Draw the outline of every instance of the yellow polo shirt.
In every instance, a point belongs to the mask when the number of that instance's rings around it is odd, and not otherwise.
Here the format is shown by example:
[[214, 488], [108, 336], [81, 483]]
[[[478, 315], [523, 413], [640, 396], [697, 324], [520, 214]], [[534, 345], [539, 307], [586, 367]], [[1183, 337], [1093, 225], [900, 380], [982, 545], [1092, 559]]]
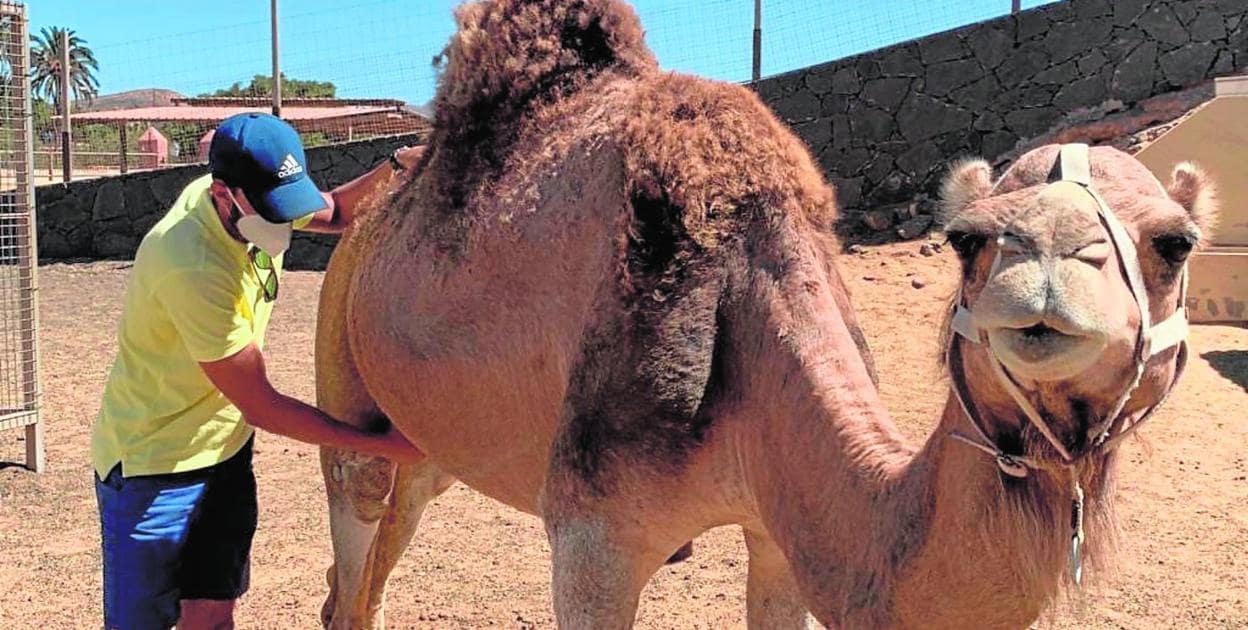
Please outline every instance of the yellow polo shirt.
[[[274, 303], [264, 301], [260, 278], [248, 257], [247, 246], [231, 238], [222, 224], [210, 198], [211, 175], [205, 175], [187, 186], [165, 216], [146, 235], [138, 249], [128, 282], [118, 332], [118, 351], [105, 388], [102, 405], [93, 429], [91, 449], [94, 470], [103, 479], [119, 461], [125, 477], [196, 470], [219, 463], [236, 454], [254, 432], [238, 411], [208, 379], [199, 364], [228, 358], [253, 342], [261, 347]], [[273, 262], [280, 273], [282, 259], [279, 255]]]

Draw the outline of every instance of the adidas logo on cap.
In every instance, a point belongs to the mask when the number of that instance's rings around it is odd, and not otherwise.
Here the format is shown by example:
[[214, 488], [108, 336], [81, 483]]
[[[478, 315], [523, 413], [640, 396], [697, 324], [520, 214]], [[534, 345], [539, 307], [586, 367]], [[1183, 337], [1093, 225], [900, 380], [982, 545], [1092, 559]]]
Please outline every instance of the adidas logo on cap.
[[303, 168], [291, 154], [287, 154], [277, 174], [279, 178], [286, 178], [303, 172]]

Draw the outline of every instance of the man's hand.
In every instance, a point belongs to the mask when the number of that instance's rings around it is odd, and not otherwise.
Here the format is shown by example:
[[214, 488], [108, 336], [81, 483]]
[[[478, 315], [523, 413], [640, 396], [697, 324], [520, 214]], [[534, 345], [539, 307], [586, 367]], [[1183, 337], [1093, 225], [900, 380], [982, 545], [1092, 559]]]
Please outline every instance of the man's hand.
[[404, 146], [395, 151], [394, 156], [399, 162], [402, 168], [405, 173], [411, 173], [416, 167], [425, 149], [425, 146]]
[[413, 446], [391, 425], [385, 433], [373, 433], [339, 422], [312, 406], [278, 392], [268, 380], [262, 352], [252, 343], [232, 356], [218, 361], [200, 364], [207, 377], [242, 413], [247, 422], [255, 427], [304, 442], [349, 450], [365, 454], [381, 456], [403, 463], [413, 463], [422, 460], [423, 454]]
[[341, 233], [353, 222], [362, 206], [367, 206], [370, 199], [375, 207], [379, 195], [387, 194], [387, 187], [395, 186], [399, 182], [412, 176], [421, 156], [425, 150], [423, 146], [399, 148], [394, 155], [404, 169], [397, 174], [389, 160], [385, 160], [366, 173], [328, 192], [322, 192], [328, 207], [317, 212], [309, 224], [302, 229], [310, 232]]
[[391, 423], [385, 432], [377, 435], [382, 441], [380, 450], [376, 454], [401, 464], [410, 464], [422, 462], [427, 457], [424, 453], [410, 443], [407, 438]]

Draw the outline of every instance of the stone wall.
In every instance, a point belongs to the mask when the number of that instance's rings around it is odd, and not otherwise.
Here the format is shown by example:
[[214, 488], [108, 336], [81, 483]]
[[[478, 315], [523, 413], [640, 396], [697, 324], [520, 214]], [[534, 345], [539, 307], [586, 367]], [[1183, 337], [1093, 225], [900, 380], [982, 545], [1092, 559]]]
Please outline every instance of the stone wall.
[[[39, 256], [41, 260], [74, 259], [132, 259], [141, 238], [164, 214], [186, 184], [206, 172], [206, 164], [38, 187], [36, 192]], [[382, 161], [397, 147], [421, 143], [419, 135], [389, 137], [309, 149], [307, 154], [310, 177], [323, 189], [328, 189], [355, 178]], [[324, 269], [336, 238], [332, 236], [296, 233], [285, 265], [291, 269]]]
[[1070, 0], [760, 81], [756, 88], [762, 98], [804, 139], [836, 188], [846, 226], [851, 232], [860, 227], [904, 237], [918, 236], [931, 223], [932, 199], [946, 165], [958, 156], [977, 155], [992, 160], [1006, 155], [1026, 141], [1076, 120], [1087, 111], [1130, 109], [1148, 97], [1173, 91], [1248, 67], [1248, 0]]

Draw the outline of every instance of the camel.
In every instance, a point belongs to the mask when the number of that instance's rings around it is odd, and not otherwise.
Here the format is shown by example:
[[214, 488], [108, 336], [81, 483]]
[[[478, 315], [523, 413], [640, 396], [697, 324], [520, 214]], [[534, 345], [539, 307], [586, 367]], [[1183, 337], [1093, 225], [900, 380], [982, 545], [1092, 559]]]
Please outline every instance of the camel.
[[322, 289], [316, 353], [318, 405], [357, 426], [395, 425], [428, 459], [401, 466], [367, 454], [322, 449], [334, 555], [322, 620], [330, 628], [382, 628], [386, 579], [413, 536], [424, 507], [456, 481], [543, 520], [551, 545], [553, 607], [560, 628], [628, 628], [647, 579], [683, 544], [717, 525], [740, 525], [748, 547], [747, 616], [749, 628], [803, 628], [813, 619], [832, 628], [1018, 628], [1029, 624], [1089, 567], [1105, 565], [1113, 539], [1112, 497], [1116, 450], [1173, 388], [1186, 356], [1182, 302], [1186, 262], [1216, 213], [1211, 184], [1197, 167], [1182, 164], [1164, 187], [1133, 158], [1114, 149], [1051, 145], [1030, 151], [998, 178], [982, 159], [955, 164], [944, 183], [945, 229], [964, 266], [960, 293], [951, 306], [946, 360], [951, 389], [936, 429], [921, 446], [906, 442], [879, 399], [870, 355], [837, 267], [834, 193], [802, 144], [748, 88], [659, 70], [632, 9], [614, 0], [484, 0], [459, 7], [436, 94], [434, 131], [415, 173], [358, 219], [334, 251]]

